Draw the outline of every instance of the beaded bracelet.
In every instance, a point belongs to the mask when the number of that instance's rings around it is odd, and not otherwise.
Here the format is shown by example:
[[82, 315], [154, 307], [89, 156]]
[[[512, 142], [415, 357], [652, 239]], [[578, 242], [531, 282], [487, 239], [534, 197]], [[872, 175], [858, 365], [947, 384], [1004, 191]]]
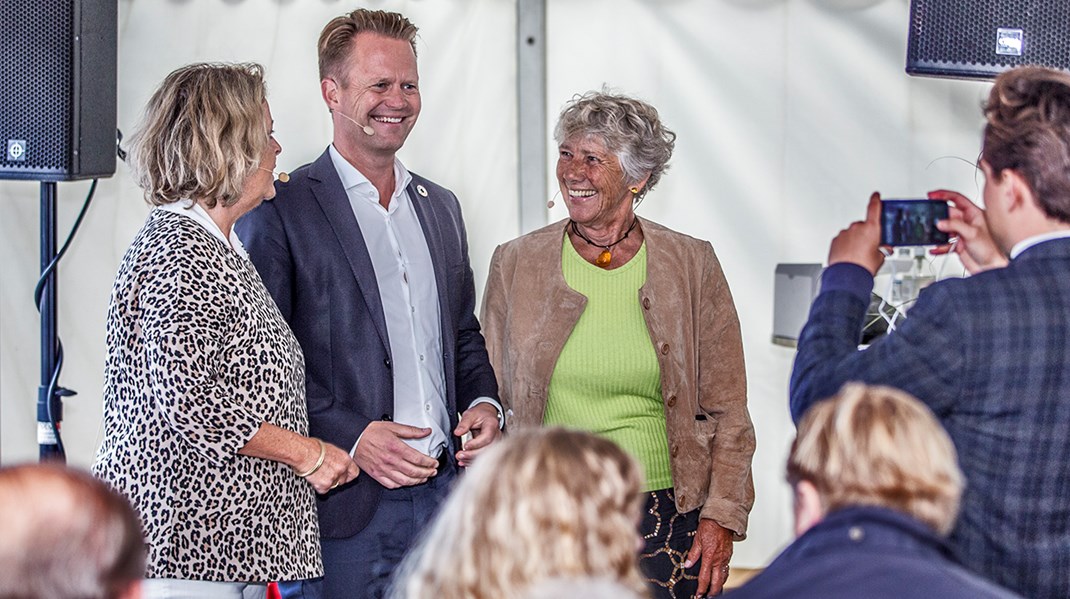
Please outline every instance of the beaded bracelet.
[[323, 464], [325, 457], [326, 450], [324, 442], [320, 439], [315, 439], [319, 444], [319, 449], [320, 451], [319, 456], [314, 466], [306, 472], [297, 475], [301, 478], [306, 478], [316, 472]]

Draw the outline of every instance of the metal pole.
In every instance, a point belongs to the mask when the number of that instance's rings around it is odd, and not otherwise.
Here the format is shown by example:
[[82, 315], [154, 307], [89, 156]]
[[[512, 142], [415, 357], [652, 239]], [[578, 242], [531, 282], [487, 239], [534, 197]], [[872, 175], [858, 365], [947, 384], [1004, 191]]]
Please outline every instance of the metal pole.
[[[37, 433], [40, 461], [52, 461], [65, 462], [65, 455], [59, 443], [56, 428], [62, 419], [62, 405], [58, 390], [58, 381], [53, 385], [53, 380], [59, 359], [57, 304], [57, 292], [58, 274], [57, 269], [52, 269], [42, 289], [39, 306], [41, 329], [41, 384], [39, 388], [37, 407]], [[42, 182], [40, 198], [40, 261], [43, 274], [56, 256], [57, 186], [56, 182]]]
[[548, 223], [548, 215], [546, 203], [548, 199], [546, 182], [547, 170], [546, 63], [546, 9], [545, 0], [518, 0], [517, 7], [518, 36], [517, 41], [518, 115], [519, 201], [518, 209], [520, 233], [524, 234]]

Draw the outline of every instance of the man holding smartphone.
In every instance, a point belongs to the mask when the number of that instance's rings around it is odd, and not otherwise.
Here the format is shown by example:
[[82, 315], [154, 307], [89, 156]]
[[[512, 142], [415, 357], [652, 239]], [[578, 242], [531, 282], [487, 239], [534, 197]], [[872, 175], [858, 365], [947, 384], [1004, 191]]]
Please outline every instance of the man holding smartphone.
[[[820, 293], [800, 337], [791, 384], [791, 411], [796, 423], [813, 403], [835, 394], [847, 380], [894, 386], [917, 396], [932, 409], [953, 439], [968, 483], [950, 543], [956, 559], [972, 570], [1028, 597], [1069, 597], [1070, 591], [1070, 317], [1070, 168], [1070, 73], [1028, 66], [999, 75], [985, 108], [986, 122], [981, 166], [986, 178], [983, 210], [955, 191], [934, 191], [928, 197], [951, 202], [950, 215], [937, 226], [958, 239], [953, 247], [972, 276], [938, 282], [926, 289], [898, 329], [863, 351], [856, 350], [875, 275], [882, 264], [880, 195], [871, 196], [865, 220], [853, 223], [833, 239]], [[952, 252], [952, 246], [942, 246], [936, 253]]]

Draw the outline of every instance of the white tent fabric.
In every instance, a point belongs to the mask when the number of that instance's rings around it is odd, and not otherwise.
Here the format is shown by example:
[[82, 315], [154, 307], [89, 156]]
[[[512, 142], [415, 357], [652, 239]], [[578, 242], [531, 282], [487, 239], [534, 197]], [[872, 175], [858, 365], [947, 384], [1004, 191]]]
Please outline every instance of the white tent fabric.
[[[822, 262], [831, 236], [862, 213], [871, 190], [899, 197], [921, 196], [930, 189], [949, 186], [977, 199], [981, 181], [972, 164], [977, 155], [982, 121], [979, 106], [988, 84], [911, 78], [904, 74], [907, 0], [547, 0], [547, 103], [551, 127], [561, 106], [574, 94], [606, 86], [650, 100], [679, 138], [671, 169], [639, 209], [640, 214], [714, 244], [731, 284], [743, 327], [752, 413], [759, 442], [754, 464], [757, 497], [747, 541], [737, 545], [735, 566], [762, 566], [790, 539], [790, 493], [783, 479], [783, 462], [794, 431], [785, 405], [793, 351], [771, 344], [774, 269], [777, 262]], [[424, 108], [420, 121], [400, 156], [410, 168], [455, 190], [464, 206], [477, 282], [481, 290], [493, 247], [519, 234], [517, 203], [516, 5], [510, 0], [372, 0], [363, 5], [403, 12], [422, 29], [418, 47]], [[265, 65], [278, 138], [284, 148], [279, 168], [292, 169], [315, 158], [330, 141], [330, 124], [318, 92], [315, 42], [325, 21], [353, 7], [333, 0], [228, 0], [220, 2], [122, 0], [120, 10], [119, 125], [129, 135], [153, 87], [173, 68], [194, 61], [256, 61]], [[115, 176], [100, 183], [95, 203], [60, 269], [60, 331], [67, 354], [61, 383], [80, 392], [65, 402], [63, 431], [70, 463], [88, 466], [99, 442], [105, 311], [117, 263], [148, 211], [123, 164]], [[39, 375], [38, 321], [31, 297], [38, 270], [38, 187], [35, 183], [4, 181], [0, 183], [0, 455], [5, 463], [36, 459], [35, 405]], [[60, 184], [60, 237], [68, 230], [89, 184], [82, 182]], [[557, 152], [547, 131], [550, 170]], [[547, 220], [566, 215], [559, 201]]]

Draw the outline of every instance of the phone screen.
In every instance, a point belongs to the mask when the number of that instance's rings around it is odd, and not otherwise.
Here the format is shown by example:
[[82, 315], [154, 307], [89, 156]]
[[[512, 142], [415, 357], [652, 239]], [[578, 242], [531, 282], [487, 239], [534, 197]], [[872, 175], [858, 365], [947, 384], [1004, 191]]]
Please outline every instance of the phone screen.
[[948, 204], [943, 200], [913, 199], [892, 199], [882, 200], [881, 219], [881, 244], [892, 246], [914, 246], [941, 245], [949, 243], [949, 234], [936, 229], [936, 221], [948, 218]]

